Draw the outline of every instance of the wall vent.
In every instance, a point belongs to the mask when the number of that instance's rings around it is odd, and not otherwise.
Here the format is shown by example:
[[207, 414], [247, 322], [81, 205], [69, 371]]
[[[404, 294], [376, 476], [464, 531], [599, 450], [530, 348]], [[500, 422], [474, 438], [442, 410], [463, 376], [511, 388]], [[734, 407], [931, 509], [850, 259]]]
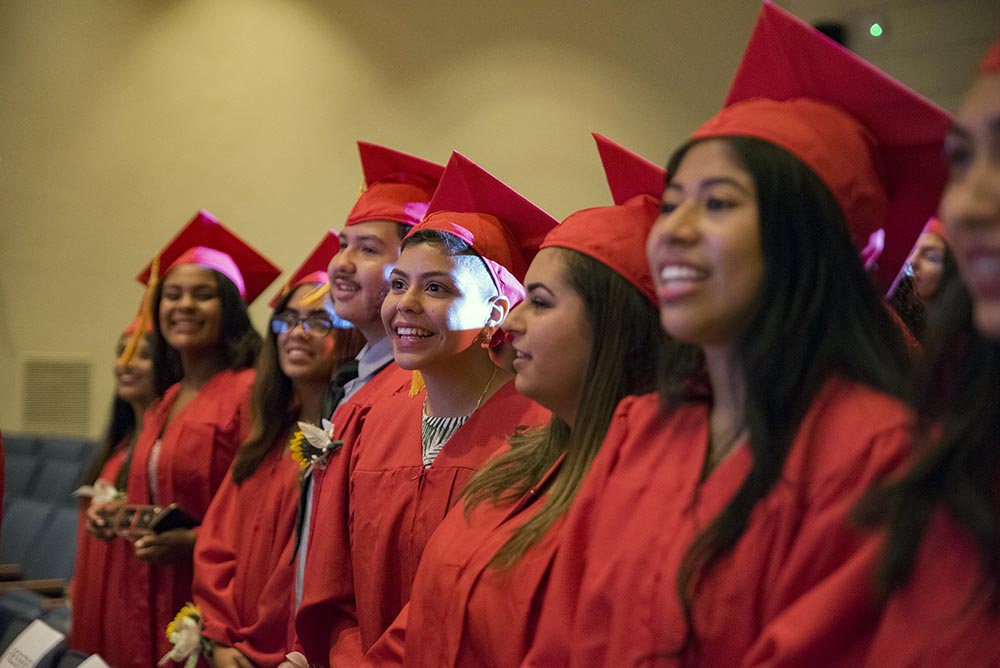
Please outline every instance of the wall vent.
[[89, 432], [90, 416], [92, 361], [88, 355], [53, 354], [32, 354], [22, 357], [22, 430], [26, 432], [82, 436]]

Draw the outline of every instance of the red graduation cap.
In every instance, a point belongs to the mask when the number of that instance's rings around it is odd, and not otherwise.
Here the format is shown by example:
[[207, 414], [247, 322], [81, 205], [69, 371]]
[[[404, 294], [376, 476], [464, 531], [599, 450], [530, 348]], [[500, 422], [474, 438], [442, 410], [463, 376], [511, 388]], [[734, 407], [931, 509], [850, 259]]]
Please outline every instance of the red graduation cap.
[[939, 237], [947, 243], [949, 243], [949, 239], [947, 231], [945, 227], [938, 217], [935, 216], [930, 218], [925, 225], [921, 232], [933, 234]]
[[595, 138], [615, 205], [585, 209], [570, 215], [563, 223], [549, 232], [541, 246], [567, 248], [584, 254], [604, 264], [624, 277], [652, 302], [657, 303], [653, 282], [645, 250], [647, 237], [658, 216], [660, 201], [666, 178], [665, 170], [604, 136], [594, 133]]
[[[248, 305], [253, 302], [281, 272], [279, 268], [224, 226], [209, 212], [201, 209], [191, 220], [157, 255], [152, 262], [143, 269], [137, 279], [145, 284], [167, 274], [173, 267], [183, 264], [195, 264], [218, 271], [234, 283]], [[157, 273], [151, 277], [153, 266], [157, 264]]]
[[424, 220], [411, 230], [411, 235], [418, 230], [436, 230], [450, 233], [469, 243], [485, 262], [497, 287], [514, 305], [524, 299], [525, 293], [522, 283], [529, 264], [534, 257], [547, 233], [558, 224], [557, 220], [463, 155], [453, 152]]
[[1000, 38], [993, 45], [980, 62], [979, 69], [980, 74], [996, 73], [1000, 72]]
[[328, 284], [329, 280], [327, 272], [327, 268], [332, 258], [340, 249], [339, 235], [334, 230], [328, 230], [317, 245], [303, 262], [291, 275], [279, 291], [269, 302], [269, 306], [273, 309], [283, 297], [300, 285], [309, 284]]
[[387, 221], [414, 225], [422, 219], [444, 171], [444, 167], [424, 159], [371, 143], [359, 141], [358, 145], [366, 186], [346, 219], [347, 226], [370, 221]]
[[885, 230], [885, 246], [876, 272], [883, 288], [891, 289], [926, 219], [935, 212], [948, 175], [942, 152], [943, 139], [952, 122], [950, 115], [784, 10], [765, 0], [726, 102], [725, 108], [693, 134], [692, 139], [722, 136], [748, 136], [762, 139], [793, 153], [822, 179], [838, 202], [858, 247], [865, 247], [881, 228]]

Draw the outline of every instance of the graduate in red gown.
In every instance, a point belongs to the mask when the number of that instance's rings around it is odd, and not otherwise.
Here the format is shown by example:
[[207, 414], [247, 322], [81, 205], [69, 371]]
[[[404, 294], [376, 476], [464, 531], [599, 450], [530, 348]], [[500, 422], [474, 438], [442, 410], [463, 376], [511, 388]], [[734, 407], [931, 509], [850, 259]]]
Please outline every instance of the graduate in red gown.
[[[453, 154], [424, 219], [406, 237], [400, 257], [390, 276], [390, 291], [382, 305], [382, 319], [392, 344], [397, 365], [417, 372], [414, 388], [403, 388], [373, 407], [357, 441], [351, 464], [349, 538], [329, 557], [334, 563], [351, 564], [352, 573], [344, 573], [334, 598], [347, 604], [333, 610], [334, 624], [346, 627], [330, 650], [331, 666], [355, 665], [405, 605], [418, 562], [427, 538], [455, 502], [469, 478], [518, 426], [545, 423], [549, 413], [514, 391], [511, 374], [492, 364], [488, 348], [510, 308], [524, 298], [523, 275], [543, 236], [558, 222], [460, 154]], [[347, 629], [347, 618], [356, 615], [357, 629]]]
[[605, 138], [596, 136], [616, 205], [578, 211], [549, 233], [526, 274], [527, 298], [509, 314], [503, 326], [514, 348], [515, 389], [554, 412], [549, 424], [511, 437], [512, 450], [488, 463], [466, 486], [465, 499], [453, 508], [429, 540], [418, 568], [409, 604], [365, 657], [365, 666], [420, 666], [439, 668], [458, 666], [519, 666], [533, 638], [561, 521], [605, 435], [617, 403], [628, 394], [642, 394], [653, 389], [662, 335], [643, 244], [657, 215], [665, 176], [664, 170]]
[[[331, 293], [338, 316], [348, 321], [365, 336], [366, 344], [357, 357], [356, 377], [341, 385], [331, 418], [337, 439], [345, 444], [332, 454], [326, 467], [312, 471], [306, 494], [306, 512], [297, 553], [295, 639], [292, 649], [300, 662], [308, 655], [314, 664], [327, 664], [330, 651], [345, 630], [357, 637], [353, 598], [340, 596], [341, 584], [352, 577], [349, 556], [340, 549], [349, 539], [348, 499], [351, 462], [354, 444], [372, 407], [401, 387], [409, 387], [410, 374], [394, 364], [392, 347], [381, 320], [380, 307], [388, 288], [388, 275], [398, 259], [402, 238], [423, 216], [444, 170], [442, 165], [392, 149], [365, 142], [358, 142], [366, 187], [349, 214], [339, 235], [341, 247], [328, 266]], [[361, 651], [355, 648], [349, 655], [356, 656]]]
[[[143, 431], [134, 447], [128, 481], [128, 503], [164, 506], [173, 503], [200, 524], [240, 445], [247, 437], [250, 425], [249, 395], [254, 375], [252, 367], [261, 342], [248, 317], [246, 305], [254, 300], [281, 271], [203, 210], [156, 257], [139, 280], [153, 281], [154, 365], [178, 363], [182, 380], [165, 390], [162, 400], [146, 414]], [[191, 600], [192, 556], [199, 529], [174, 529], [144, 536], [134, 542], [134, 558], [125, 568], [117, 598], [122, 617], [109, 624], [119, 634], [126, 660], [116, 668], [149, 668], [171, 649], [164, 630], [180, 607]]]
[[[879, 542], [850, 523], [849, 510], [868, 486], [896, 470], [909, 452], [910, 413], [902, 402], [909, 361], [898, 330], [859, 260], [857, 249], [880, 227], [887, 235], [877, 274], [888, 288], [935, 204], [945, 176], [940, 152], [949, 117], [777, 7], [765, 4], [726, 106], [671, 157], [660, 217], [648, 239], [647, 250], [664, 328], [674, 338], [697, 347], [698, 357], [671, 356], [661, 372], [660, 394], [624, 400], [568, 516], [527, 666], [860, 666], [879, 615], [870, 584]], [[877, 104], [850, 93], [861, 87]], [[903, 146], [892, 141], [908, 133]]]
[[1000, 156], [1000, 45], [998, 41], [981, 64], [979, 75], [960, 109], [945, 146], [952, 173], [939, 209], [963, 280], [954, 282], [940, 298], [940, 321], [929, 342], [929, 361], [916, 394], [918, 460], [900, 481], [876, 492], [864, 505], [863, 517], [888, 523], [888, 538], [880, 576], [883, 591], [892, 593], [866, 665], [890, 668], [1000, 667], [1000, 485], [1000, 404], [997, 400], [1000, 366]]
[[269, 332], [257, 361], [251, 404], [253, 419], [249, 440], [239, 449], [231, 470], [213, 499], [201, 527], [201, 535], [195, 546], [193, 596], [202, 614], [203, 634], [213, 645], [212, 662], [216, 668], [247, 668], [253, 666], [276, 666], [283, 658], [291, 639], [294, 530], [300, 493], [300, 476], [308, 467], [324, 466], [322, 444], [311, 444], [297, 423], [307, 423], [322, 432], [322, 400], [334, 368], [357, 354], [362, 344], [360, 333], [337, 317], [328, 293], [327, 265], [340, 246], [336, 235], [329, 231], [272, 301], [273, 313]]
[[908, 260], [908, 264], [911, 268], [917, 294], [929, 306], [935, 303], [942, 290], [957, 273], [955, 258], [948, 242], [947, 232], [939, 218], [933, 216], [925, 226]]
[[[125, 490], [128, 473], [126, 462], [131, 449], [142, 430], [144, 412], [155, 399], [150, 321], [139, 316], [127, 327], [118, 341], [114, 367], [115, 391], [108, 428], [99, 451], [85, 477], [86, 485], [76, 493], [81, 499], [81, 518], [78, 528], [74, 575], [70, 587], [70, 598], [73, 610], [70, 647], [90, 654], [99, 653], [108, 661], [118, 663], [120, 643], [116, 635], [106, 634], [105, 621], [108, 607], [118, 605], [111, 592], [119, 590], [114, 580], [119, 576], [123, 564], [132, 558], [131, 544], [114, 538], [107, 516], [88, 512], [119, 497]], [[126, 354], [129, 342], [134, 336], [138, 337], [137, 345]]]

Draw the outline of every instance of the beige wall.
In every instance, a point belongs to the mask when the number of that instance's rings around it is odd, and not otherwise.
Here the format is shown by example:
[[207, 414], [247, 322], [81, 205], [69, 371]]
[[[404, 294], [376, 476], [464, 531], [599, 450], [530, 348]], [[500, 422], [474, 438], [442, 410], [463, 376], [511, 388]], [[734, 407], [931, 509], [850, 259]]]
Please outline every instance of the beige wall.
[[[754, 0], [440, 2], [332, 2], [289, 0], [0, 0], [0, 379], [0, 429], [21, 429], [20, 363], [24, 355], [34, 353], [90, 353], [95, 365], [89, 435], [101, 432], [109, 396], [113, 340], [133, 314], [141, 294], [133, 275], [197, 208], [207, 208], [283, 266], [291, 270], [326, 227], [339, 227], [362, 181], [353, 141], [366, 138], [444, 162], [453, 148], [463, 151], [557, 216], [609, 201], [589, 131], [602, 131], [658, 162], [720, 104], [759, 6]], [[258, 325], [267, 319], [263, 300], [251, 310]]]

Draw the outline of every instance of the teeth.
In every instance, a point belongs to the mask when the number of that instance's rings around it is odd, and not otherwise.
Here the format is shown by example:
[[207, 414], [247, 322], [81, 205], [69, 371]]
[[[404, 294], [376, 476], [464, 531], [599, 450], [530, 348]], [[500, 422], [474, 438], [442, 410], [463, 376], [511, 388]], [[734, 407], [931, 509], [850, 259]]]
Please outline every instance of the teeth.
[[346, 291], [358, 291], [358, 286], [354, 283], [342, 280], [335, 280], [334, 285], [337, 290]]
[[431, 336], [432, 334], [426, 330], [410, 327], [397, 327], [396, 330], [397, 335], [401, 337], [414, 338], [425, 338]]
[[665, 267], [661, 270], [660, 277], [661, 282], [665, 282], [683, 280], [693, 280], [704, 277], [704, 272], [688, 266], [678, 265], [670, 265]]

